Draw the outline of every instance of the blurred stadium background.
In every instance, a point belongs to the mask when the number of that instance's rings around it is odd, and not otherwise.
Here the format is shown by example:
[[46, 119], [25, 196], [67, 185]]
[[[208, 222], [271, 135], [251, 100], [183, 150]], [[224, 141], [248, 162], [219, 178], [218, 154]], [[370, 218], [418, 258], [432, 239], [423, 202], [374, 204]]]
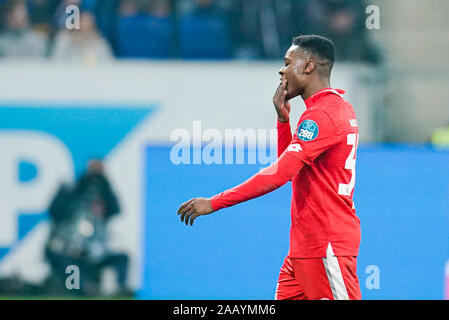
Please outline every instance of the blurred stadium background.
[[[449, 145], [449, 109], [448, 2], [444, 0], [371, 0], [0, 0], [0, 298], [67, 297], [111, 297], [149, 299], [273, 299], [279, 268], [288, 249], [290, 186], [285, 186], [271, 194], [204, 219], [191, 229], [181, 224], [175, 213], [180, 203], [196, 195], [210, 196], [240, 182], [260, 169], [262, 163], [238, 165], [201, 164], [177, 165], [170, 160], [176, 129], [186, 129], [192, 137], [212, 128], [223, 134], [226, 129], [274, 129], [276, 119], [271, 100], [279, 80], [277, 72], [293, 36], [300, 34], [322, 34], [336, 42], [337, 58], [331, 85], [347, 90], [346, 98], [355, 106], [360, 128], [355, 201], [362, 226], [362, 240], [358, 269], [363, 299], [446, 299], [445, 264], [449, 257]], [[66, 265], [80, 266], [81, 289], [68, 290]], [[80, 30], [67, 30], [66, 22], [73, 12], [65, 12], [70, 4], [80, 8]], [[368, 5], [379, 7], [380, 29], [367, 29]], [[303, 102], [295, 98], [291, 119], [297, 119], [304, 109]], [[200, 133], [196, 132], [194, 121], [201, 121]], [[236, 151], [236, 147], [225, 146], [225, 151]]]

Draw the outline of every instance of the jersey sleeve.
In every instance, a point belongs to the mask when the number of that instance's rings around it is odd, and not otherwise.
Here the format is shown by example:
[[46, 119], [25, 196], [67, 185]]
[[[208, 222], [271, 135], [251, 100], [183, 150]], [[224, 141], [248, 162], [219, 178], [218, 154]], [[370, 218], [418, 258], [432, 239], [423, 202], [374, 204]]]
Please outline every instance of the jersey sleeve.
[[278, 159], [281, 155], [287, 148], [290, 145], [292, 138], [290, 123], [289, 122], [283, 123], [277, 121], [277, 128], [278, 142], [277, 147]]
[[289, 181], [293, 175], [297, 174], [305, 164], [297, 158], [285, 153], [284, 152], [278, 160], [268, 167], [262, 170], [241, 184], [235, 187], [225, 191], [210, 198], [212, 207], [215, 211], [241, 203], [268, 193], [280, 187]]
[[339, 141], [340, 137], [337, 132], [336, 126], [330, 116], [325, 112], [321, 110], [307, 110], [303, 114], [300, 119], [295, 133], [290, 144], [287, 148], [286, 152], [300, 159], [308, 165], [312, 163], [317, 157]]

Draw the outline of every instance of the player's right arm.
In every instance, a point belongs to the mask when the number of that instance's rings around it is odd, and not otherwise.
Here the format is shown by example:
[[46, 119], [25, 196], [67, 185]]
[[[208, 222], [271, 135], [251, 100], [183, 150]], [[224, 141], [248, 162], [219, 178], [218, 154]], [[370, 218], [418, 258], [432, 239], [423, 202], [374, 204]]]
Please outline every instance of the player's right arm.
[[241, 184], [233, 188], [227, 190], [210, 198], [194, 198], [182, 204], [178, 210], [178, 216], [179, 214], [182, 222], [192, 225], [194, 220], [199, 216], [203, 215], [207, 215], [215, 211], [235, 205], [261, 196], [273, 191], [286, 183], [301, 170], [304, 165], [303, 161], [285, 151], [277, 161], [268, 167], [262, 170]]
[[[266, 168], [243, 183], [233, 188], [219, 194], [211, 198], [194, 198], [187, 201], [181, 205], [177, 212], [181, 219], [181, 222], [192, 225], [194, 220], [199, 216], [211, 214], [215, 211], [261, 196], [278, 188], [290, 180], [293, 176], [299, 172], [304, 165], [302, 160], [288, 153], [283, 154], [292, 141], [291, 131], [289, 121], [290, 103], [285, 100], [287, 93], [286, 86], [287, 82], [284, 78], [276, 90], [273, 100], [278, 117], [278, 160], [270, 166]], [[297, 152], [301, 148], [292, 148], [291, 152]]]
[[294, 175], [298, 174], [305, 165], [310, 165], [314, 160], [317, 157], [343, 138], [339, 135], [333, 122], [329, 115], [323, 111], [319, 110], [307, 111], [301, 117], [297, 133], [292, 140], [291, 144], [273, 164], [259, 172], [243, 183], [231, 189], [225, 191], [210, 198], [194, 198], [182, 204], [178, 211], [182, 222], [192, 225], [194, 220], [199, 216], [208, 214], [261, 196], [273, 191], [288, 182]]
[[285, 100], [287, 94], [286, 85], [286, 80], [284, 79], [279, 85], [277, 89], [273, 98], [273, 103], [278, 116], [277, 122], [278, 144], [278, 159], [285, 150], [291, 142], [292, 138], [290, 125], [289, 120], [289, 115], [291, 107], [289, 102]]

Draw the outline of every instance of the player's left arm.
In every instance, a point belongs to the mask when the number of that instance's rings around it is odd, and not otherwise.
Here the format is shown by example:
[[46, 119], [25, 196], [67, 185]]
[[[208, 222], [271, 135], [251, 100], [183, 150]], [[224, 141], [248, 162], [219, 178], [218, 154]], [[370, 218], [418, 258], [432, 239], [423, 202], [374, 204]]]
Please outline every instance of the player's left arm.
[[281, 123], [278, 119], [277, 123], [277, 127], [278, 141], [277, 147], [278, 159], [290, 144], [292, 140], [291, 128], [289, 122], [285, 123]]
[[277, 115], [277, 124], [278, 142], [277, 146], [278, 152], [278, 159], [286, 149], [290, 143], [292, 139], [290, 124], [290, 118], [289, 116], [291, 108], [289, 101], [286, 98], [287, 92], [286, 87], [287, 83], [285, 78], [279, 85], [273, 97], [273, 102]]

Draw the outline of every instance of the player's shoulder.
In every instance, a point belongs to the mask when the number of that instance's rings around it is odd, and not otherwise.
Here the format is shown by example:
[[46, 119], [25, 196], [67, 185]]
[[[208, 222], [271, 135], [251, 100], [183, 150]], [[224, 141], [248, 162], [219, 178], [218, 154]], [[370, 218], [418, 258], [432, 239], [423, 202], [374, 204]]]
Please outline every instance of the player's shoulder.
[[318, 106], [321, 110], [327, 114], [335, 121], [344, 121], [350, 119], [352, 119], [356, 117], [354, 109], [351, 103], [345, 99], [342, 95], [329, 93], [322, 97], [320, 105]]
[[322, 123], [333, 123], [332, 115], [324, 108], [320, 107], [319, 105], [315, 105], [314, 107], [306, 109], [299, 119], [299, 123], [301, 123], [305, 121], [316, 121]]
[[345, 98], [341, 92], [345, 92], [343, 91], [329, 91], [322, 94], [321, 99], [317, 102], [319, 102], [320, 107], [326, 110], [334, 110], [336, 106], [347, 107], [352, 107], [351, 105]]
[[321, 97], [314, 106], [314, 107], [307, 111], [304, 117], [320, 117], [321, 119], [326, 118], [330, 119], [328, 123], [332, 123], [332, 127], [336, 129], [337, 131], [342, 133], [346, 132], [353, 131], [355, 127], [358, 127], [356, 115], [353, 107], [350, 102], [345, 99], [341, 94], [336, 94], [339, 92], [328, 92]]

